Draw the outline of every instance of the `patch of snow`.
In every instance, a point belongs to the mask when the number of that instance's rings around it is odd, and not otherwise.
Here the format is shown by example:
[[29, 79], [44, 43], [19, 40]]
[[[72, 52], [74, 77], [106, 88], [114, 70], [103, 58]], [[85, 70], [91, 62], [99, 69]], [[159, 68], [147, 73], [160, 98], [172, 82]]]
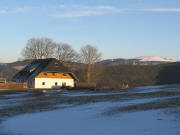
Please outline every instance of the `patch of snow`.
[[159, 85], [155, 86], [152, 86], [138, 87], [136, 89], [135, 88], [133, 92], [136, 93], [144, 93], [159, 92], [170, 92], [174, 91], [175, 92], [180, 91], [180, 86], [178, 85], [170, 85], [172, 86], [166, 85]]
[[164, 110], [156, 110], [137, 112], [120, 114], [112, 117], [97, 117], [97, 112], [101, 112], [104, 108], [105, 103], [94, 104], [86, 105], [68, 109], [46, 112], [34, 114], [28, 114], [12, 118], [3, 123], [1, 129], [6, 133], [20, 134], [31, 135], [51, 135], [49, 134], [57, 135], [61, 134], [62, 135], [68, 135], [72, 134], [79, 135], [90, 135], [94, 134], [103, 135], [120, 135], [118, 134], [130, 135], [179, 135], [180, 129], [179, 122], [172, 121], [167, 115], [163, 115], [162, 112]]
[[171, 60], [164, 58], [156, 56], [143, 56], [135, 58], [138, 59], [141, 61], [148, 61], [161, 62], [176, 62], [173, 60]]
[[60, 94], [63, 96], [67, 96], [72, 97], [70, 96], [74, 97], [85, 96], [99, 96], [112, 95], [123, 94], [126, 92], [122, 92], [110, 93], [88, 93], [84, 92], [80, 92], [78, 93], [72, 93]]

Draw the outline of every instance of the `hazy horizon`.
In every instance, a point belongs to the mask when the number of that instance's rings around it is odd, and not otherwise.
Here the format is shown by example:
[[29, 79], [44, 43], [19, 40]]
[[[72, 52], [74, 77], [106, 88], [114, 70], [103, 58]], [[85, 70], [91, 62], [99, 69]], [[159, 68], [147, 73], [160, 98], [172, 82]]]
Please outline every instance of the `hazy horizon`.
[[15, 61], [19, 58], [21, 58], [21, 50], [26, 44], [27, 40], [33, 37], [48, 37], [57, 42], [69, 43], [77, 52], [83, 46], [89, 44], [96, 46], [103, 55], [103, 59], [126, 58], [133, 58], [141, 56], [158, 56], [169, 59], [178, 60], [180, 56], [179, 53], [180, 47], [179, 43], [180, 31], [180, 1], [176, 0], [115, 0], [111, 1], [107, 0], [85, 0], [87, 1], [79, 0], [75, 1], [71, 0], [26, 0], [28, 1], [20, 0], [13, 0], [9, 1], [5, 0], [0, 0], [0, 25], [1, 29], [0, 34], [1, 34], [0, 43], [1, 48], [0, 53], [0, 62], [11, 62]]

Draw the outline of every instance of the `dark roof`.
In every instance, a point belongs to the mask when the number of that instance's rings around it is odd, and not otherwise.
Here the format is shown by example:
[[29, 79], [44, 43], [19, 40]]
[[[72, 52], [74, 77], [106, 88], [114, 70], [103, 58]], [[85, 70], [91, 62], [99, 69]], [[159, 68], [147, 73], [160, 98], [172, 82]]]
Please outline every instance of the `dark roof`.
[[42, 72], [68, 72], [68, 68], [64, 66], [61, 62], [55, 59], [51, 59], [51, 63], [50, 61], [43, 70]]
[[16, 74], [13, 78], [13, 80], [19, 79], [23, 79], [25, 81], [33, 79], [35, 76], [42, 72], [69, 72], [68, 68], [64, 66], [61, 62], [54, 58], [50, 58], [46, 59], [38, 59], [33, 61], [22, 70]]

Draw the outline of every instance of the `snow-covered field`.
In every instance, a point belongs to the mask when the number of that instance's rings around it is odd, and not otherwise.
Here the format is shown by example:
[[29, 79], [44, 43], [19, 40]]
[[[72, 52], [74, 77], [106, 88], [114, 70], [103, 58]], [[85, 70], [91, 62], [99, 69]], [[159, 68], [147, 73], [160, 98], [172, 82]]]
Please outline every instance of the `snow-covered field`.
[[[5, 135], [81, 135], [180, 135], [180, 85], [165, 85], [167, 86], [141, 87], [135, 89], [111, 91], [100, 91], [96, 92], [90, 91], [72, 91], [68, 92], [68, 91], [53, 93], [35, 93], [31, 92], [23, 93], [17, 93], [13, 94], [0, 93], [0, 121], [0, 134]], [[12, 100], [15, 104], [11, 106], [8, 104], [12, 104]]]

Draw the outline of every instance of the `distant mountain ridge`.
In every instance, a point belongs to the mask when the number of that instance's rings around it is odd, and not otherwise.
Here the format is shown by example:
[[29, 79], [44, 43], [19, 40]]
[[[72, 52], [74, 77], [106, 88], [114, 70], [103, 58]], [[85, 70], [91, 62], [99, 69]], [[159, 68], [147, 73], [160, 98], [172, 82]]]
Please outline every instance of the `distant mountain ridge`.
[[156, 56], [142, 56], [140, 57], [127, 59], [125, 58], [109, 59], [101, 61], [102, 64], [106, 66], [110, 66], [123, 65], [156, 65], [160, 64], [171, 63], [176, 62], [176, 61], [160, 57]]
[[[123, 58], [109, 59], [103, 60], [99, 63], [101, 63], [106, 66], [124, 65], [155, 65], [169, 63], [178, 62], [176, 61], [156, 56], [140, 56], [142, 57], [130, 58]], [[13, 68], [17, 70], [21, 70], [23, 68], [33, 60], [21, 60], [23, 61], [18, 61], [10, 63], [0, 63], [0, 66], [4, 66]], [[78, 64], [77, 62], [76, 64]]]

